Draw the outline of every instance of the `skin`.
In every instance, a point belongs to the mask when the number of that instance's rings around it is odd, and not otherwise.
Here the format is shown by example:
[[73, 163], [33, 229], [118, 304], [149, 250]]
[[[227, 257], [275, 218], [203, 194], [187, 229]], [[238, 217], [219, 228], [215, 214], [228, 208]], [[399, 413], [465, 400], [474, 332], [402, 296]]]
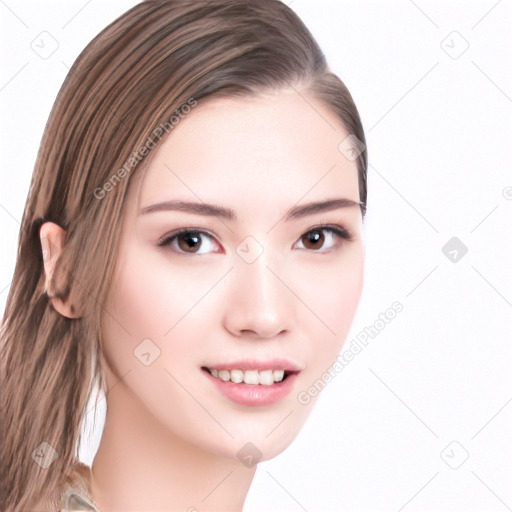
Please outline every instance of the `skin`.
[[[243, 99], [210, 99], [200, 103], [172, 132], [171, 136], [157, 147], [145, 174], [134, 174], [129, 189], [114, 280], [111, 285], [103, 325], [107, 385], [107, 414], [102, 439], [92, 466], [92, 497], [104, 512], [126, 510], [241, 511], [257, 466], [246, 467], [236, 454], [248, 441], [257, 447], [265, 461], [281, 453], [296, 436], [316, 403], [316, 396], [307, 406], [298, 402], [297, 393], [307, 389], [332, 365], [341, 349], [357, 309], [363, 286], [364, 250], [361, 213], [358, 206], [339, 208], [285, 221], [285, 212], [297, 205], [343, 197], [359, 202], [356, 162], [348, 160], [337, 147], [348, 134], [335, 114], [309, 94], [291, 89]], [[268, 360], [277, 357], [287, 358], [302, 368], [289, 395], [274, 405], [250, 407], [233, 403], [217, 390], [199, 368], [238, 359]], [[217, 204], [235, 211], [236, 221], [172, 210], [140, 214], [140, 209], [157, 203], [177, 199]], [[159, 248], [159, 238], [185, 226], [207, 232], [187, 254], [184, 239]], [[352, 235], [348, 241], [327, 230], [316, 244], [304, 236], [310, 229], [327, 224], [342, 227]], [[150, 339], [161, 353], [148, 367], [133, 355], [143, 339]], [[41, 229], [41, 237], [49, 239], [52, 247], [62, 250], [64, 231], [48, 222]], [[261, 246], [262, 254], [250, 264], [235, 251], [248, 235], [251, 252]], [[55, 303], [61, 313], [70, 316], [69, 305]], [[45, 270], [51, 275], [51, 258]]]

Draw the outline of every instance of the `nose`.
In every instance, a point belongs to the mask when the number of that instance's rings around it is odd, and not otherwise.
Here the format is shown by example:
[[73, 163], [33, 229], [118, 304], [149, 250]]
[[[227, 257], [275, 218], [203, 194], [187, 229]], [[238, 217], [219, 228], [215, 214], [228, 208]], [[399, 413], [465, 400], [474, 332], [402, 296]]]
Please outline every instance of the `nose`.
[[223, 320], [224, 327], [234, 336], [256, 339], [269, 339], [291, 330], [296, 323], [296, 314], [293, 294], [287, 287], [276, 262], [270, 265], [265, 253], [250, 264], [242, 260], [238, 260], [229, 278], [227, 300]]

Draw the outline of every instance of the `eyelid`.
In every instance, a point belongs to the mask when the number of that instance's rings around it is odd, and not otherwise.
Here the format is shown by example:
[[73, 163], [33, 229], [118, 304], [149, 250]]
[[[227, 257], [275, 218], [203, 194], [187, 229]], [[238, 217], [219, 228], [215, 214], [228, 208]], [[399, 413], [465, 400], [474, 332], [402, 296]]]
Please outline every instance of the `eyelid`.
[[340, 224], [335, 224], [327, 222], [323, 222], [325, 223], [320, 223], [309, 228], [301, 236], [312, 231], [319, 230], [331, 230], [337, 234], [344, 239], [348, 241], [352, 240], [354, 237], [351, 231], [342, 225]]
[[193, 233], [198, 233], [205, 234], [211, 237], [216, 238], [213, 234], [203, 228], [187, 227], [182, 228], [178, 228], [167, 233], [163, 235], [158, 239], [157, 243], [161, 244], [160, 243], [180, 234], [192, 232]]

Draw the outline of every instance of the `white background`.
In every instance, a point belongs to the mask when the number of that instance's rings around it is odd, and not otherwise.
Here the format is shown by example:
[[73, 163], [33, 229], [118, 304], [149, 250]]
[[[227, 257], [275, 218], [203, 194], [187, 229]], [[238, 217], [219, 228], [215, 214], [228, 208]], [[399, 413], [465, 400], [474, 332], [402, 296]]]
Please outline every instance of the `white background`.
[[[293, 445], [274, 460], [260, 464], [244, 510], [317, 511], [501, 511], [512, 510], [512, 106], [512, 6], [510, 0], [471, 1], [320, 1], [294, 0], [289, 4], [301, 17], [322, 46], [332, 70], [342, 78], [354, 97], [366, 131], [369, 156], [368, 214], [365, 222], [366, 270], [363, 298], [346, 344], [374, 321], [397, 300], [404, 308], [326, 388], [308, 422]], [[14, 267], [19, 226], [37, 150], [48, 114], [65, 75], [80, 51], [103, 28], [137, 1], [74, 0], [46, 2], [4, 0], [0, 2], [1, 72], [0, 233], [1, 239], [0, 306], [3, 311]], [[99, 405], [96, 429], [86, 434], [90, 442], [80, 454], [85, 462], [91, 463], [103, 427], [104, 399]], [[55, 52], [44, 60], [32, 49], [45, 30], [59, 44]], [[453, 263], [441, 250], [452, 237], [460, 238], [469, 251]]]

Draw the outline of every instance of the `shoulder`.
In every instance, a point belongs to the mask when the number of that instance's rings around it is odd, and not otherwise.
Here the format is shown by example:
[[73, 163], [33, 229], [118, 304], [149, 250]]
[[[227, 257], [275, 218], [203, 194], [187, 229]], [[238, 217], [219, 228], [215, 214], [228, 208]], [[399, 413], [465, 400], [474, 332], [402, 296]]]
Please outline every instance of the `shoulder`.
[[95, 506], [90, 494], [91, 472], [91, 468], [82, 462], [76, 462], [71, 468], [67, 476], [65, 487], [61, 495], [61, 500], [59, 512], [79, 512], [77, 511], [100, 512]]

